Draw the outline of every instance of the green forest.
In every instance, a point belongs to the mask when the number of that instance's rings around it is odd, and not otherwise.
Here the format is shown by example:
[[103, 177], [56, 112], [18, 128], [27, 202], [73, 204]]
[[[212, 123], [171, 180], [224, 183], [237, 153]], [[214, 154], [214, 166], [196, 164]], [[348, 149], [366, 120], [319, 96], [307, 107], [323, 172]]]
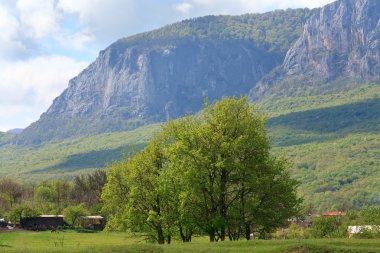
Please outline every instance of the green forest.
[[305, 22], [317, 9], [310, 10], [306, 8], [304, 9], [299, 9], [277, 10], [273, 12], [262, 14], [247, 14], [239, 16], [228, 16], [224, 15], [216, 16], [209, 16], [197, 18], [195, 22], [191, 19], [169, 25], [159, 29], [122, 39], [115, 43], [123, 43], [132, 44], [136, 42], [151, 43], [157, 44], [159, 42], [173, 41], [184, 38], [194, 40], [204, 39], [211, 40], [219, 39], [224, 40], [247, 40], [252, 41], [258, 46], [277, 53], [284, 56], [286, 52], [301, 33]]

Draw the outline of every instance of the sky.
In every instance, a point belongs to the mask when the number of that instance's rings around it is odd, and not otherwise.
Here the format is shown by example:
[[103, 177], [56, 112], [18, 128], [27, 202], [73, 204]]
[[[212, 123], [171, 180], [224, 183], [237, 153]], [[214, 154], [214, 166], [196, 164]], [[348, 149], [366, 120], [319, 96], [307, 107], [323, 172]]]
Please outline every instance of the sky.
[[0, 0], [0, 131], [5, 131], [16, 128], [25, 128], [31, 123], [39, 119], [40, 115], [49, 108], [52, 102], [67, 86], [69, 80], [77, 75], [92, 62], [96, 59], [98, 52], [120, 38], [147, 31], [181, 20], [200, 16], [225, 14], [236, 15], [248, 13], [260, 13], [280, 9], [306, 7], [310, 8], [319, 7], [332, 2], [334, 0]]

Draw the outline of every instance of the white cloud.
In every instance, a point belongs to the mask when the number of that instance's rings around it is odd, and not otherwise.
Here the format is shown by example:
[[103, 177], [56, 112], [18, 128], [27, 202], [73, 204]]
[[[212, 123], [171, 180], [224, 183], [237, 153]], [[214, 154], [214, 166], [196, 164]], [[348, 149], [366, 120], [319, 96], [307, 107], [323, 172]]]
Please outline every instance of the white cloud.
[[187, 3], [179, 3], [181, 4], [177, 4], [175, 7], [176, 10], [182, 13], [186, 13], [185, 14], [189, 13], [192, 8], [193, 10], [193, 6], [191, 4]]
[[4, 7], [0, 5], [0, 58], [6, 58], [10, 57], [17, 52], [25, 50], [25, 46], [19, 41], [17, 39], [19, 31], [19, 23], [17, 19], [13, 16], [9, 14], [8, 10]]
[[[21, 61], [12, 63], [0, 64], [0, 106], [1, 110], [0, 117], [0, 125], [5, 125], [15, 127], [23, 127], [32, 122], [30, 115], [35, 116], [45, 111], [50, 105], [53, 99], [61, 93], [68, 84], [69, 79], [75, 76], [89, 64], [86, 62], [77, 62], [67, 57], [59, 56], [50, 56], [46, 57], [39, 57], [26, 61]], [[10, 118], [13, 114], [16, 117], [24, 115], [23, 125], [12, 125]], [[17, 124], [21, 120], [13, 120], [13, 124]]]
[[117, 39], [138, 31], [144, 24], [143, 19], [145, 15], [150, 15], [153, 13], [145, 13], [138, 11], [138, 7], [141, 4], [136, 0], [83, 0], [79, 1], [67, 0], [59, 0], [58, 7], [64, 13], [76, 15], [79, 17], [79, 21], [82, 27], [82, 32], [88, 35], [94, 36], [98, 39], [110, 43]]
[[24, 127], [30, 124], [38, 119], [39, 115], [39, 112], [34, 109], [36, 108], [32, 107], [23, 105], [13, 105], [11, 106], [1, 106], [0, 115], [0, 130], [1, 132], [5, 132], [11, 129], [20, 128]]
[[86, 48], [86, 44], [95, 40], [96, 39], [94, 35], [80, 32], [76, 33], [72, 33], [64, 34], [57, 36], [57, 39], [60, 43], [62, 47], [79, 51], [87, 49]]
[[[298, 8], [303, 7], [313, 8], [322, 6], [330, 3], [335, 0], [189, 0], [181, 4], [187, 4], [193, 7], [187, 12], [191, 15], [223, 14], [236, 15], [246, 13], [253, 13], [264, 12], [269, 11], [275, 9]], [[184, 12], [179, 9], [176, 10], [183, 13]]]
[[39, 57], [28, 61], [16, 62], [2, 67], [0, 71], [0, 87], [1, 91], [0, 96], [0, 105], [13, 104], [22, 104], [36, 106], [47, 107], [55, 96], [59, 95], [68, 84], [69, 79], [75, 76], [87, 66], [88, 62], [77, 62], [68, 57], [58, 56], [50, 56], [46, 57]]
[[25, 27], [24, 30], [27, 36], [35, 38], [41, 38], [47, 35], [59, 31], [59, 21], [60, 13], [56, 11], [55, 6], [55, 0], [18, 0], [17, 4], [17, 8], [19, 12], [21, 24]]

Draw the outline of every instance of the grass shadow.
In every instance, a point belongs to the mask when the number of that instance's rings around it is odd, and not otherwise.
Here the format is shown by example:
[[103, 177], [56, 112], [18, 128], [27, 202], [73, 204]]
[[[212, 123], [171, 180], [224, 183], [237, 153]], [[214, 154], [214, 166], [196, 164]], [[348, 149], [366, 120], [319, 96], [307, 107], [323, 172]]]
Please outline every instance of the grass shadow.
[[[62, 171], [69, 172], [73, 172], [79, 170], [85, 169], [100, 168], [104, 168], [108, 164], [118, 160], [122, 160], [123, 156], [132, 150], [132, 147], [128, 146], [123, 146], [118, 148], [94, 151], [89, 152], [85, 153], [76, 154], [68, 156], [65, 160], [53, 166], [51, 166], [41, 169], [34, 170], [28, 173], [35, 174], [54, 173]], [[141, 150], [145, 145], [142, 144], [134, 146], [134, 149]]]
[[349, 134], [358, 133], [376, 133], [380, 132], [380, 99], [371, 99], [365, 101], [333, 107], [311, 110], [300, 112], [296, 112], [272, 118], [268, 120], [267, 125], [273, 136], [275, 146], [283, 146], [298, 145], [313, 142], [330, 141], [344, 137]]

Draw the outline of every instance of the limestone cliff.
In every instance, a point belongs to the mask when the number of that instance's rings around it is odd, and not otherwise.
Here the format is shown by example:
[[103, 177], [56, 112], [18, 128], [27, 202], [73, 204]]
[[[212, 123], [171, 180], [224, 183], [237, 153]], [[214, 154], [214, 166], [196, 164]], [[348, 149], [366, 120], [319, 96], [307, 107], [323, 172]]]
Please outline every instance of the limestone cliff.
[[303, 33], [287, 53], [283, 64], [251, 91], [251, 97], [258, 98], [269, 92], [276, 93], [280, 90], [286, 90], [296, 93], [300, 88], [304, 90], [309, 86], [319, 86], [324, 84], [333, 83], [343, 79], [347, 83], [355, 82], [360, 83], [378, 80], [380, 76], [380, 0], [339, 0], [322, 8], [306, 22]]
[[162, 121], [200, 111], [206, 97], [210, 102], [225, 96], [236, 96], [245, 95], [262, 77], [281, 64], [290, 45], [299, 37], [303, 24], [313, 11], [305, 9], [294, 10], [278, 11], [264, 14], [236, 16], [212, 16], [183, 21], [154, 31], [119, 40], [101, 52], [96, 60], [81, 73], [70, 81], [67, 89], [56, 99], [46, 113], [36, 122], [26, 129], [15, 139], [16, 143], [37, 144], [45, 141], [83, 135], [131, 129], [143, 124]]

